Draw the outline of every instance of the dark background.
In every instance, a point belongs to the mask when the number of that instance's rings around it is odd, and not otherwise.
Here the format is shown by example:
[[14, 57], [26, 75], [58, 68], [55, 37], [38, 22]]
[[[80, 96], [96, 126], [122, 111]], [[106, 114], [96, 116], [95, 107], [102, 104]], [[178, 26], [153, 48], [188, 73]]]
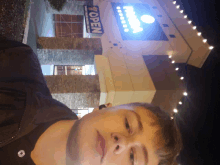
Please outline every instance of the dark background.
[[188, 65], [180, 64], [182, 65], [177, 64], [180, 68], [179, 74], [184, 75], [187, 88], [188, 96], [183, 98], [183, 105], [178, 107], [179, 111], [177, 115], [178, 121], [183, 137], [184, 149], [180, 155], [180, 165], [220, 165], [219, 147], [220, 131], [219, 127], [220, 117], [219, 100], [220, 88], [220, 64], [220, 31], [219, 33], [220, 25], [219, 20], [220, 12], [219, 5], [220, 7], [220, 2], [216, 0], [177, 0], [177, 4], [179, 4], [188, 18], [192, 20], [193, 24], [197, 26], [198, 31], [202, 32], [202, 36], [208, 39], [208, 43], [214, 47], [214, 48], [207, 59], [202, 68], [198, 68]]

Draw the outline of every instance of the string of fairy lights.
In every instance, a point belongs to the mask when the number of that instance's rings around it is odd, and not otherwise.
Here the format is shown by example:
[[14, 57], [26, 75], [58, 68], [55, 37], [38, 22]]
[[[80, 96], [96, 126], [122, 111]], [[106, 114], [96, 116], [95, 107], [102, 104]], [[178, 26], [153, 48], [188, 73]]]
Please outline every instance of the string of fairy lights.
[[[173, 1], [173, 4], [176, 5], [176, 9], [180, 10], [180, 13], [183, 14], [183, 18], [186, 19], [187, 19], [188, 16], [186, 15], [184, 15], [184, 10], [182, 10], [180, 9], [180, 5], [178, 5], [176, 1]], [[201, 37], [204, 44], [207, 43], [207, 39], [206, 39], [202, 37], [202, 33], [201, 32], [197, 32], [198, 37]], [[173, 119], [173, 117], [177, 112], [178, 114], [178, 109], [176, 108], [173, 109], [174, 115], [170, 118]], [[176, 63], [174, 62], [176, 61], [172, 60], [172, 55], [170, 55], [169, 58], [171, 59], [171, 63], [174, 64]], [[183, 91], [183, 96], [188, 96], [188, 94], [186, 90], [184, 93]], [[188, 20], [187, 22], [188, 24], [192, 24], [192, 20]], [[196, 30], [197, 27], [195, 25], [191, 27], [193, 28], [191, 29]], [[209, 50], [212, 50], [214, 47], [213, 46], [209, 46]], [[177, 67], [176, 66], [175, 71], [179, 71], [179, 67]], [[178, 104], [181, 105], [184, 103], [181, 101], [179, 101]], [[182, 76], [181, 75], [180, 80], [184, 80], [184, 77]]]
[[[181, 11], [180, 6], [179, 4], [178, 6], [176, 1], [173, 1], [173, 4], [176, 5], [176, 9], [179, 9], [181, 14], [183, 14], [184, 16], [183, 17], [184, 19], [188, 19], [186, 18], [189, 16], [185, 15], [184, 14], [184, 10], [182, 10]], [[202, 33], [201, 32], [197, 32], [197, 34], [200, 38], [200, 35], [202, 38]], [[207, 43], [207, 39], [204, 39], [203, 37], [203, 43]], [[197, 27], [196, 26], [192, 26], [192, 29], [195, 30], [196, 30]], [[188, 20], [188, 24], [192, 24], [192, 20]], [[213, 46], [209, 46], [209, 48], [211, 51], [214, 47]]]

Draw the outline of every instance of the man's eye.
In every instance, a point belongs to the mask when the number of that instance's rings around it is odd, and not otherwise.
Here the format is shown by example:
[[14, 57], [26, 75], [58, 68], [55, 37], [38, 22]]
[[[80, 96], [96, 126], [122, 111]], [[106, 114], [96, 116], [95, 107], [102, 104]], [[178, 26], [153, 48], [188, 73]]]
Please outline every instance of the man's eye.
[[125, 118], [125, 124], [126, 128], [129, 132], [130, 133], [131, 133], [131, 129], [129, 124], [127, 118]]

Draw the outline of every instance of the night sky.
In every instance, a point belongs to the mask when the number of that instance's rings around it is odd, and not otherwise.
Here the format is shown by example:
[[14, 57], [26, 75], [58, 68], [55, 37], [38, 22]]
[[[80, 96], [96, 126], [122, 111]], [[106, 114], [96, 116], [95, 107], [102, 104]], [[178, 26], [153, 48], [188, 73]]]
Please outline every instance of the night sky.
[[179, 4], [181, 9], [183, 9], [185, 14], [187, 14], [189, 19], [193, 20], [193, 24], [197, 26], [198, 31], [201, 31], [203, 37], [208, 39], [208, 43], [214, 47], [214, 48], [204, 64], [202, 68], [196, 68], [192, 66], [183, 64], [179, 65], [180, 67], [179, 75], [184, 75], [188, 94], [188, 96], [183, 98], [183, 105], [178, 107], [179, 111], [177, 116], [183, 138], [184, 149], [181, 153], [180, 158], [181, 165], [220, 165], [219, 147], [220, 131], [219, 127], [220, 117], [220, 98], [220, 73], [220, 31], [219, 33], [220, 25], [219, 19], [220, 13], [220, 9], [218, 9], [220, 2], [216, 0], [208, 0], [204, 1], [198, 0], [177, 0], [177, 4]]

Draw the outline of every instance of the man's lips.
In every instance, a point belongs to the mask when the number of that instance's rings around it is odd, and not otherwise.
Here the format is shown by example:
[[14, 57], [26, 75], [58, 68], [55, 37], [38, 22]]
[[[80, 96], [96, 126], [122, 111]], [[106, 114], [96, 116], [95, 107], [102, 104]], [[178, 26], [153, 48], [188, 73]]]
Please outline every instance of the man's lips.
[[101, 162], [104, 157], [106, 151], [106, 147], [105, 140], [101, 134], [100, 135], [99, 131], [97, 131], [97, 141], [96, 150], [101, 156]]

